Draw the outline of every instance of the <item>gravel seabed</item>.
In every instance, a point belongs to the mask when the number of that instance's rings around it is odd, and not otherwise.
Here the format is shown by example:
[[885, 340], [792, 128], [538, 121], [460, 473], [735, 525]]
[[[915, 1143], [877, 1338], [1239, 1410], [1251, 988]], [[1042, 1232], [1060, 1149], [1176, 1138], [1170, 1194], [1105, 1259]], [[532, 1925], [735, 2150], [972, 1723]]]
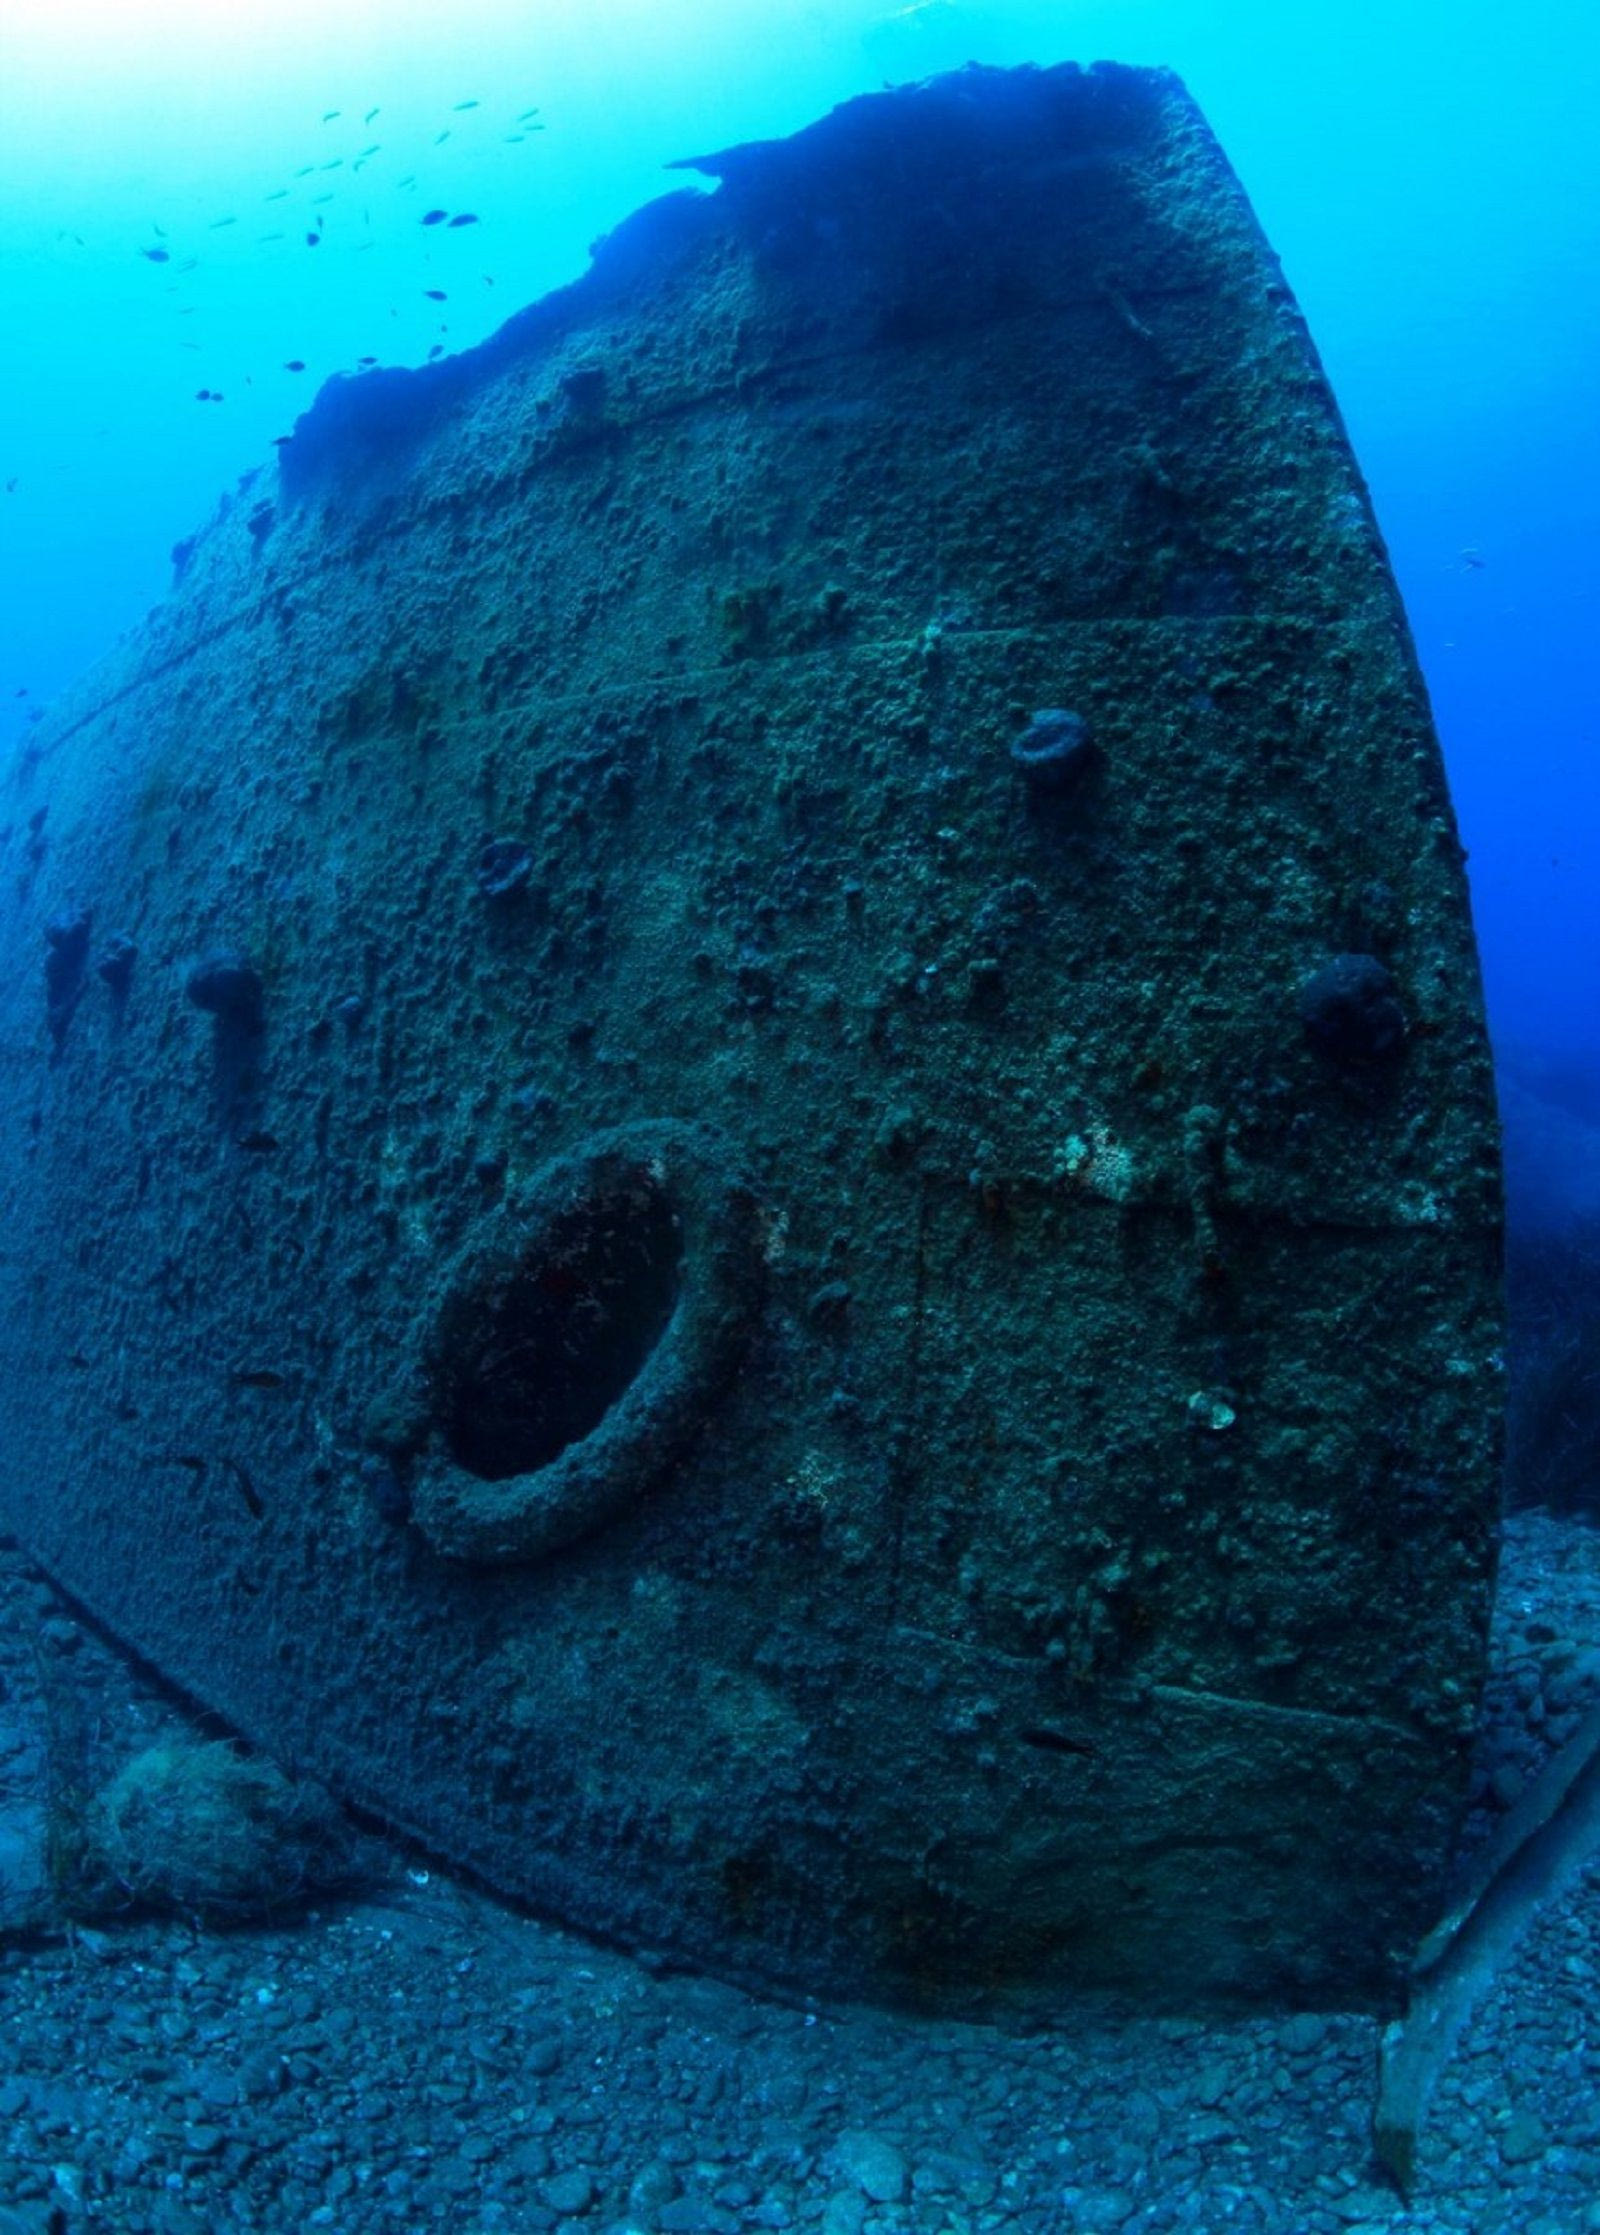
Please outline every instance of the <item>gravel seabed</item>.
[[[825, 2235], [1087, 2235], [1164, 2230], [1367, 2235], [1380, 2228], [1542, 2235], [1600, 2231], [1600, 1860], [1543, 1912], [1479, 2007], [1437, 2086], [1409, 2208], [1376, 2175], [1368, 2145], [1379, 2027], [1360, 2014], [1206, 2022], [1066, 2012], [1049, 2030], [1013, 2037], [974, 2025], [778, 2003], [612, 1953], [514, 1911], [408, 1856], [395, 1856], [376, 1890], [267, 1929], [218, 1932], [157, 1920], [0, 1943], [0, 2235], [207, 2235], [213, 2230], [447, 2231], [454, 2235], [730, 2235], [757, 2229], [825, 2230]], [[1471, 1836], [1478, 1837], [1600, 1692], [1600, 1531], [1529, 1513], [1508, 1522]], [[16, 1550], [0, 1548], [0, 1811], [36, 1802], [43, 1772], [35, 1638], [69, 1661], [110, 1760], [127, 1756], [172, 1714], [58, 1604]]]

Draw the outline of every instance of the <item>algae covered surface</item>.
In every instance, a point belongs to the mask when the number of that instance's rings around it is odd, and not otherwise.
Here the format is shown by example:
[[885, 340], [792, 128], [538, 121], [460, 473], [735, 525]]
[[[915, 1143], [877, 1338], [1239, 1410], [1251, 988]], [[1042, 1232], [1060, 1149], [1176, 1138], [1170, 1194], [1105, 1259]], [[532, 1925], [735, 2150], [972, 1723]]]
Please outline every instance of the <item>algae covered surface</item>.
[[1492, 1584], [1499, 1409], [1499, 1186], [1490, 1078], [1460, 853], [1421, 681], [1365, 493], [1304, 327], [1236, 183], [1182, 87], [1160, 72], [960, 73], [850, 105], [792, 140], [703, 159], [717, 190], [670, 195], [599, 246], [591, 273], [459, 360], [328, 384], [279, 456], [186, 551], [172, 598], [42, 726], [5, 804], [4, 1369], [18, 1395], [0, 1503], [33, 1553], [85, 1603], [254, 1741], [568, 1919], [742, 1973], [973, 2005], [1110, 1984], [1148, 1999], [1389, 2003], [1436, 1898], [1460, 1806]]

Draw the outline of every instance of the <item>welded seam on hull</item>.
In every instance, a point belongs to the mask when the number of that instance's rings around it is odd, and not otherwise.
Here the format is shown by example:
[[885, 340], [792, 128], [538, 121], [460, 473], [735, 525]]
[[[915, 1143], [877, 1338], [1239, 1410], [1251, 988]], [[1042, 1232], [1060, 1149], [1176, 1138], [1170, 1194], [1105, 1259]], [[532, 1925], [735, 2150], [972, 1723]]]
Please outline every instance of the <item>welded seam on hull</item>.
[[[1189, 631], [1303, 629], [1332, 637], [1352, 626], [1347, 614], [1250, 611], [1216, 615], [1106, 615], [1009, 628], [962, 627], [956, 645], [1045, 644], [1077, 634], [1116, 631]], [[453, 724], [452, 736], [467, 735], [473, 722], [498, 723], [519, 711], [555, 713], [614, 700], [631, 704], [651, 690], [689, 691], [748, 669], [785, 673], [840, 660], [837, 647], [765, 653], [748, 661], [653, 671], [636, 680], [608, 688], [600, 682], [569, 693], [535, 694], [498, 703], [493, 714], [466, 714]], [[243, 612], [186, 640], [183, 648], [154, 663], [48, 737], [45, 749], [52, 753], [83, 730], [189, 664], [195, 656], [257, 625], [284, 593], [344, 569], [332, 567], [288, 579]], [[915, 634], [850, 639], [847, 656], [920, 656]], [[951, 638], [941, 648], [948, 654]]]

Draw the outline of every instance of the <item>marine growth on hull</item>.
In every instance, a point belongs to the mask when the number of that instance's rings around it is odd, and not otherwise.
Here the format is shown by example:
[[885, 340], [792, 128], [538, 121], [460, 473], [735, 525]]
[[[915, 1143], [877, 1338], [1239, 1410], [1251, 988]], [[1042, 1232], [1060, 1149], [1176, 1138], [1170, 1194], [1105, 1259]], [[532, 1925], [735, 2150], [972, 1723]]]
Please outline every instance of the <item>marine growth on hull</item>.
[[1436, 1902], [1458, 1814], [1489, 1605], [1498, 1442], [1499, 1199], [1492, 1097], [1460, 851], [1405, 621], [1335, 405], [1270, 250], [1193, 103], [1166, 73], [1067, 68], [965, 73], [850, 103], [789, 140], [724, 151], [598, 246], [590, 271], [461, 357], [328, 382], [267, 471], [194, 540], [170, 601], [56, 709], [7, 783], [0, 1367], [13, 1394], [0, 1512], [74, 1596], [247, 1738], [506, 1888], [585, 1925], [757, 1979], [1002, 2011], [1107, 1984], [1150, 2002], [1389, 2003]]

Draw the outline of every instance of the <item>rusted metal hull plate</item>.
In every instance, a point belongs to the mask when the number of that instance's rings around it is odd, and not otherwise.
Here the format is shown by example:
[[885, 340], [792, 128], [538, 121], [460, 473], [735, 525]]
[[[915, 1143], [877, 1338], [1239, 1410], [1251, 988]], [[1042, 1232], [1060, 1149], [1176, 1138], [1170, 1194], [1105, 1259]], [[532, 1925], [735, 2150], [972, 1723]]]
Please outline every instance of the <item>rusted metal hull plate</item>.
[[728, 1969], [833, 1989], [977, 2003], [1110, 1984], [1150, 1998], [1385, 2000], [1445, 1866], [1484, 1643], [1497, 1482], [1499, 1203], [1492, 1098], [1462, 867], [1424, 695], [1367, 500], [1304, 330], [1238, 189], [1182, 89], [1156, 72], [965, 74], [849, 107], [792, 141], [711, 160], [722, 186], [641, 212], [580, 281], [463, 360], [329, 386], [265, 477], [196, 539], [170, 602], [45, 722], [7, 790], [0, 1352], [8, 1410], [0, 1509], [40, 1560], [113, 1628], [239, 1727], [519, 1895]]

